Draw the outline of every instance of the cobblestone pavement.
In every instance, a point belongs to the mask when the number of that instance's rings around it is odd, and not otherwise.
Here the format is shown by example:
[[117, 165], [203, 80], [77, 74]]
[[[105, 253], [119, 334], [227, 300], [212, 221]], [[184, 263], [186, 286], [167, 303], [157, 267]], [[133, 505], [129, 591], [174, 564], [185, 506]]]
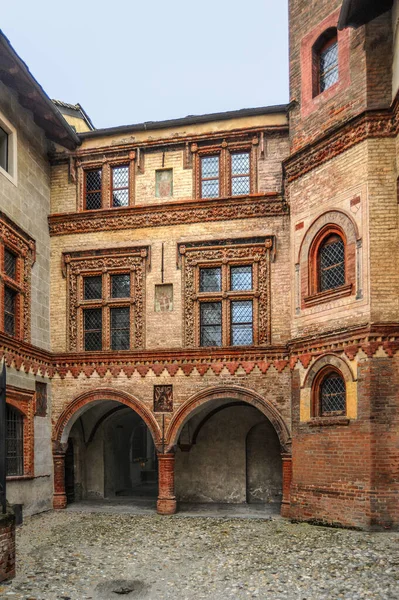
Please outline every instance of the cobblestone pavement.
[[0, 586], [0, 598], [31, 600], [112, 600], [125, 599], [176, 600], [209, 599], [214, 600], [258, 598], [264, 600], [399, 599], [399, 533], [367, 533], [291, 523], [280, 519], [273, 520], [196, 517], [112, 514], [64, 511], [47, 513], [26, 519], [17, 532], [18, 576], [11, 584]]

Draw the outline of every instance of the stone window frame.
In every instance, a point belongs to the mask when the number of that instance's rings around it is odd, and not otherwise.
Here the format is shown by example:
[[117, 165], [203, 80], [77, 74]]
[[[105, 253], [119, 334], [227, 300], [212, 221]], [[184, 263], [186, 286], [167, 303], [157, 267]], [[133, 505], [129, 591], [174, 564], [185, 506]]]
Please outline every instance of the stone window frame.
[[[362, 288], [362, 241], [357, 227], [352, 218], [343, 210], [333, 209], [318, 216], [304, 233], [299, 249], [296, 267], [296, 313], [313, 306], [319, 305], [342, 298], [352, 296], [359, 300], [363, 297]], [[343, 239], [345, 246], [345, 285], [333, 289], [320, 292], [318, 286], [318, 252], [323, 241], [332, 234], [338, 235]]]
[[[78, 204], [77, 208], [79, 212], [96, 213], [102, 210], [122, 210], [133, 206], [135, 202], [135, 171], [136, 151], [131, 151], [116, 155], [112, 155], [98, 159], [91, 157], [80, 158], [76, 163], [77, 169], [77, 186], [78, 192], [77, 196], [78, 200]], [[115, 167], [121, 167], [126, 165], [129, 169], [129, 201], [127, 206], [113, 206], [112, 187], [112, 169]], [[101, 171], [101, 207], [97, 209], [86, 209], [86, 172], [96, 170]]]
[[[194, 156], [193, 164], [194, 190], [194, 198], [199, 199], [209, 199], [202, 196], [201, 158], [219, 155], [219, 195], [214, 198], [228, 198], [232, 197], [236, 198], [245, 197], [257, 193], [257, 152], [258, 138], [252, 140], [226, 141], [219, 143], [200, 146], [193, 144], [192, 149]], [[231, 154], [249, 152], [250, 168], [249, 172], [250, 180], [250, 190], [249, 194], [237, 195], [232, 196], [232, 165]]]
[[[146, 269], [150, 262], [150, 250], [149, 246], [102, 249], [63, 253], [63, 274], [67, 281], [67, 317], [69, 322], [67, 337], [67, 346], [69, 351], [88, 353], [93, 352], [111, 352], [110, 308], [130, 305], [131, 312], [130, 350], [145, 349], [145, 291]], [[94, 351], [84, 351], [84, 328], [83, 320], [84, 308], [102, 308], [103, 321], [102, 326], [102, 350]], [[131, 295], [129, 299], [111, 298], [110, 289], [110, 275], [130, 272], [131, 279]], [[102, 300], [84, 300], [83, 279], [86, 277], [102, 275], [103, 295]]]
[[24, 471], [23, 475], [13, 475], [7, 476], [7, 481], [30, 479], [34, 478], [34, 424], [35, 402], [35, 391], [22, 389], [17, 387], [7, 385], [6, 394], [6, 402], [20, 413], [23, 418], [23, 459]]
[[[186, 348], [201, 348], [200, 343], [200, 303], [216, 296], [214, 293], [199, 293], [199, 286], [200, 268], [222, 267], [223, 275], [227, 279], [231, 266], [252, 265], [253, 269], [253, 288], [250, 292], [244, 291], [227, 291], [228, 284], [222, 292], [217, 294], [226, 306], [223, 311], [222, 332], [222, 347], [230, 346], [231, 336], [231, 332], [229, 304], [232, 300], [248, 299], [249, 295], [253, 301], [253, 342], [250, 347], [270, 345], [271, 333], [270, 272], [271, 253], [274, 247], [274, 237], [245, 238], [224, 240], [215, 240], [207, 242], [182, 242], [178, 244], [179, 265], [182, 271], [183, 340]], [[236, 349], [242, 346], [231, 346]]]
[[[4, 323], [4, 293], [6, 285], [16, 293], [15, 308], [15, 333], [12, 337], [26, 342], [30, 342], [31, 334], [31, 271], [36, 259], [36, 250], [35, 241], [18, 226], [11, 221], [5, 214], [0, 211], [0, 297], [3, 308], [0, 314], [0, 331], [7, 335], [12, 335], [5, 332]], [[5, 249], [9, 250], [16, 258], [16, 274], [15, 278], [11, 278], [5, 273], [4, 262]]]

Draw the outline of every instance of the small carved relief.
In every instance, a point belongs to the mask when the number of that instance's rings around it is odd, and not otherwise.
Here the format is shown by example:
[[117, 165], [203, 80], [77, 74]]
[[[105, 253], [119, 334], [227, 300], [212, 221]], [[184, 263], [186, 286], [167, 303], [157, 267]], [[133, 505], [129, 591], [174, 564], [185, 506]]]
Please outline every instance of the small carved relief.
[[169, 312], [173, 311], [173, 284], [161, 284], [159, 285], [155, 285], [155, 312]]
[[173, 412], [173, 385], [154, 385], [154, 412], [159, 412], [163, 413], [168, 412]]
[[35, 416], [41, 417], [45, 417], [47, 414], [47, 384], [43, 382], [36, 382], [35, 386], [36, 392], [36, 405]]

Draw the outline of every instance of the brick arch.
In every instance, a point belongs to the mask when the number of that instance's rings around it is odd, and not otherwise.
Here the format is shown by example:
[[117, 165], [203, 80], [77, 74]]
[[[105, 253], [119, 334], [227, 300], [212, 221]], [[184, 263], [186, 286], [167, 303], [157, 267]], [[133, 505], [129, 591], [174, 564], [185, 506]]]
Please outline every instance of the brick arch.
[[68, 425], [73, 424], [76, 420], [75, 416], [85, 407], [94, 402], [105, 401], [115, 401], [132, 409], [143, 419], [152, 435], [154, 443], [159, 451], [161, 447], [162, 437], [160, 429], [154, 415], [136, 398], [130, 394], [120, 391], [104, 388], [106, 389], [97, 389], [83, 393], [73, 400], [61, 414], [55, 426], [53, 439], [56, 446], [61, 445], [66, 443], [66, 433], [70, 428], [67, 429]]
[[252, 390], [237, 386], [220, 386], [206, 389], [194, 395], [185, 402], [177, 411], [173, 416], [169, 425], [166, 435], [166, 451], [170, 452], [177, 443], [182, 427], [195, 412], [200, 407], [210, 402], [217, 400], [234, 400], [238, 402], [243, 402], [256, 408], [266, 416], [273, 426], [279, 439], [281, 448], [283, 453], [287, 454], [291, 454], [291, 437], [289, 429], [280, 413], [271, 402]]
[[312, 388], [315, 378], [319, 376], [320, 372], [332, 368], [340, 373], [346, 382], [351, 382], [355, 381], [355, 377], [350, 366], [340, 357], [333, 354], [325, 354], [317, 359], [313, 365], [309, 369], [306, 375], [302, 388]]

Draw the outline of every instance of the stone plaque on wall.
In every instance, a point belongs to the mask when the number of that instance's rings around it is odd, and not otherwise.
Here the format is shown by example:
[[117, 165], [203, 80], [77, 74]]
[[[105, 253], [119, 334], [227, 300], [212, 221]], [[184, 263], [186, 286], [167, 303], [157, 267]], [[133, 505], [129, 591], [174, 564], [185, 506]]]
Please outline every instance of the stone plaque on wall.
[[173, 385], [154, 385], [154, 412], [163, 412], [161, 413], [169, 412], [173, 412]]
[[159, 285], [155, 285], [155, 312], [168, 312], [173, 310], [173, 284], [161, 284]]
[[164, 170], [156, 170], [156, 184], [155, 186], [156, 190], [156, 197], [169, 197], [173, 196], [173, 169], [166, 169]]

